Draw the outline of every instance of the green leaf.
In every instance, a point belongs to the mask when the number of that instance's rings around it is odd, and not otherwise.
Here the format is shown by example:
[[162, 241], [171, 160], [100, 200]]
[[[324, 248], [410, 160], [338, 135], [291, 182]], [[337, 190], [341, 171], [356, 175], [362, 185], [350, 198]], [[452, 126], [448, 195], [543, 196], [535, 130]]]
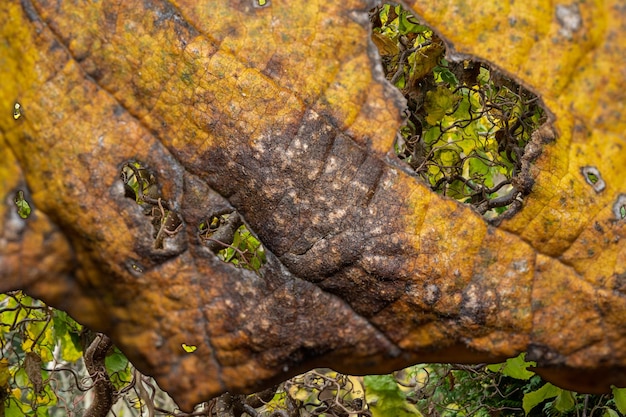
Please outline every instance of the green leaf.
[[522, 404], [524, 411], [526, 415], [536, 406], [543, 402], [544, 400], [555, 397], [561, 393], [561, 389], [549, 383], [547, 383], [537, 390], [524, 395]]
[[422, 416], [417, 408], [406, 400], [406, 395], [400, 388], [395, 379], [392, 375], [375, 375], [373, 376], [365, 376], [363, 380], [369, 408], [373, 417], [380, 417], [395, 416], [399, 417]]
[[614, 410], [610, 408], [606, 407], [604, 409], [604, 415], [603, 413], [602, 417], [620, 417], [620, 414], [619, 414]]
[[433, 71], [436, 81], [440, 81], [448, 84], [455, 87], [459, 84], [459, 82], [455, 75], [448, 69], [446, 60], [442, 60], [444, 65], [439, 65], [434, 68]]
[[614, 401], [618, 411], [622, 414], [626, 415], [626, 388], [618, 388], [614, 386], [611, 386]]
[[424, 104], [424, 108], [427, 114], [426, 120], [430, 125], [434, 125], [445, 116], [446, 112], [452, 108], [458, 100], [458, 97], [448, 88], [444, 86], [439, 86], [435, 89], [427, 92]]
[[184, 351], [188, 353], [192, 353], [196, 351], [197, 350], [197, 346], [192, 345], [188, 345], [184, 343], [181, 344], [183, 345], [181, 345]]
[[390, 375], [374, 375], [370, 376], [364, 376], [364, 383], [369, 393], [378, 393], [382, 391], [394, 391], [398, 388], [397, 383], [394, 378]]
[[535, 373], [526, 369], [530, 366], [536, 366], [536, 362], [525, 362], [525, 353], [522, 353], [514, 358], [509, 359], [503, 364], [490, 365], [487, 367], [490, 371], [499, 372], [506, 376], [522, 380], [529, 380]]
[[420, 24], [416, 21], [411, 21], [411, 18], [415, 19], [411, 14], [401, 9], [399, 15], [398, 28], [398, 32], [403, 35], [410, 33], [422, 33], [430, 30], [425, 26]]
[[482, 177], [487, 176], [490, 172], [490, 167], [480, 158], [476, 157], [472, 157], [467, 159], [469, 166], [469, 176], [471, 179], [474, 175], [478, 175]]
[[24, 198], [24, 194], [22, 190], [18, 190], [16, 194], [14, 201], [17, 207], [17, 211], [19, 216], [24, 219], [28, 218], [31, 213], [31, 208], [28, 202]]
[[573, 393], [568, 390], [561, 390], [556, 399], [555, 403], [555, 407], [558, 411], [563, 412], [570, 410], [574, 407], [575, 403], [575, 399]]
[[5, 417], [22, 417], [25, 415], [23, 410], [19, 407], [19, 404], [15, 401], [9, 401], [7, 406], [4, 410], [5, 414], [4, 413]]
[[107, 370], [110, 375], [117, 372], [121, 372], [125, 370], [129, 363], [128, 359], [122, 354], [119, 350], [115, 349], [112, 354], [108, 355], [105, 359], [105, 365]]
[[80, 339], [79, 332], [82, 326], [77, 323], [68, 315], [64, 311], [54, 310], [52, 315], [53, 329], [53, 336], [59, 345], [61, 357], [66, 361], [71, 362], [75, 362], [82, 357], [82, 345]]
[[53, 324], [54, 339], [61, 339], [64, 335], [68, 333], [68, 329], [67, 322], [59, 310], [53, 310], [52, 318]]

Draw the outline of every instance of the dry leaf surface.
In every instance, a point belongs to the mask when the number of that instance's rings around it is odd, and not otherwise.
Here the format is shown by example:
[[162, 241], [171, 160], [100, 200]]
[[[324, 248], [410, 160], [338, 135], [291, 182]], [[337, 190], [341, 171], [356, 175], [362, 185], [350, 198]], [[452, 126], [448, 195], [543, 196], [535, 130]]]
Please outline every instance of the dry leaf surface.
[[[497, 361], [527, 349], [549, 378], [562, 385], [592, 391], [626, 383], [625, 287], [625, 205], [624, 103], [626, 11], [617, 1], [555, 4], [528, 1], [503, 4], [476, 1], [412, 4], [412, 8], [448, 40], [457, 57], [469, 54], [492, 62], [539, 94], [555, 120], [537, 133], [533, 144], [541, 154], [530, 170], [534, 186], [521, 212], [494, 228], [469, 208], [433, 194], [389, 155], [400, 120], [403, 99], [382, 78], [368, 30], [370, 2], [348, 0], [334, 5], [314, 1], [274, 2], [258, 8], [253, 0], [221, 2], [99, 2], [88, 5], [26, 0], [1, 2], [0, 13], [0, 191], [0, 291], [21, 287], [97, 330], [105, 331], [142, 370], [152, 375], [185, 408], [225, 390], [252, 390], [317, 364], [358, 373], [384, 372], [419, 361]], [[269, 251], [261, 275], [220, 262], [199, 237], [198, 226], [214, 213], [234, 208]], [[152, 223], [136, 202], [126, 196], [120, 170], [132, 160], [151, 168], [158, 182], [160, 198], [182, 223], [156, 246]], [[13, 198], [20, 189], [34, 209], [26, 221], [17, 215]], [[16, 101], [22, 106], [19, 119], [11, 117]], [[183, 345], [198, 346], [194, 353], [185, 352]]]

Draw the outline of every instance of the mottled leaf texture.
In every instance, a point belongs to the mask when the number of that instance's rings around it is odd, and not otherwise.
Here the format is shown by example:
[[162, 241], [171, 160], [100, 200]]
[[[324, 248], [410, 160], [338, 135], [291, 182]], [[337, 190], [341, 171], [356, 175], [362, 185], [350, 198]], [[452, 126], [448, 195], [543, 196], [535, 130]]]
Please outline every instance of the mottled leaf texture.
[[[185, 408], [227, 390], [250, 391], [313, 366], [323, 365], [354, 373], [384, 372], [421, 361], [496, 362], [525, 350], [545, 377], [562, 387], [596, 391], [626, 385], [626, 220], [625, 144], [626, 8], [620, 1], [422, 1], [410, 6], [449, 43], [450, 60], [470, 55], [490, 62], [538, 93], [553, 116], [553, 124], [536, 131], [529, 155], [539, 155], [518, 186], [533, 187], [521, 211], [495, 228], [465, 205], [435, 195], [389, 154], [401, 119], [402, 97], [384, 82], [369, 35], [368, 0], [332, 2], [271, 0], [262, 7], [253, 0], [218, 1], [105, 1], [94, 2], [5, 0], [0, 5], [0, 290], [22, 288], [97, 330], [106, 332], [141, 370], [152, 375]], [[234, 209], [266, 248], [268, 261], [259, 274], [221, 262], [198, 235], [200, 224]], [[139, 204], [122, 177], [132, 171], [128, 166], [141, 167], [152, 204]], [[19, 215], [14, 198], [19, 191], [32, 210], [26, 220]]]

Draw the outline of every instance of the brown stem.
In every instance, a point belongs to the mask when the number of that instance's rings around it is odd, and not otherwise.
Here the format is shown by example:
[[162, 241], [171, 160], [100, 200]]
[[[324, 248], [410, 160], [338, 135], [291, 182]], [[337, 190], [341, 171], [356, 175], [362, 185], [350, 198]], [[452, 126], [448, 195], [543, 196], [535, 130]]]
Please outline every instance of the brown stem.
[[86, 367], [93, 382], [93, 389], [94, 395], [93, 402], [83, 415], [86, 417], [106, 417], [113, 404], [114, 388], [111, 382], [105, 366], [105, 360], [107, 352], [112, 346], [111, 340], [104, 334], [98, 333], [92, 342], [88, 346], [83, 355]]

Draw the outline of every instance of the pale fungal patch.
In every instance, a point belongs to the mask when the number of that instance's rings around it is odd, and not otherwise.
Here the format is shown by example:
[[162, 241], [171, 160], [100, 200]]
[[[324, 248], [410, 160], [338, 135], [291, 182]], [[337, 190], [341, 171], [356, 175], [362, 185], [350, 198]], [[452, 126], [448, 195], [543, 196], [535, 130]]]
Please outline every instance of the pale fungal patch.
[[397, 179], [398, 174], [397, 172], [393, 170], [389, 170], [386, 175], [384, 179], [384, 180], [381, 181], [381, 189], [385, 190], [389, 189], [393, 186]]
[[328, 217], [329, 221], [334, 222], [341, 220], [346, 216], [347, 210], [346, 208], [339, 208], [329, 213]]
[[301, 138], [295, 138], [293, 142], [292, 143], [294, 148], [297, 149], [301, 149], [305, 151], [308, 149], [309, 145], [307, 142], [303, 142], [299, 139]]
[[433, 284], [430, 284], [425, 286], [424, 291], [424, 300], [427, 304], [432, 305], [436, 303], [439, 299], [441, 295], [441, 291], [437, 285]]
[[307, 178], [308, 180], [313, 181], [319, 176], [320, 169], [318, 168], [308, 171]]
[[526, 259], [523, 259], [518, 261], [514, 261], [512, 265], [515, 271], [520, 273], [524, 273], [528, 272], [529, 268], [528, 267], [528, 263]]
[[251, 144], [252, 149], [255, 151], [254, 155], [255, 159], [259, 159], [261, 155], [265, 154], [266, 150], [266, 149], [265, 145], [267, 141], [267, 137], [262, 136], [252, 140]]
[[582, 25], [582, 16], [581, 16], [578, 4], [571, 4], [569, 5], [557, 5], [555, 15], [560, 27], [559, 34], [569, 40], [572, 40], [574, 33], [581, 29]]
[[372, 236], [379, 236], [383, 234], [384, 232], [383, 228], [380, 226], [378, 226], [371, 229], [370, 228], [369, 235]]
[[329, 174], [333, 173], [337, 171], [339, 167], [339, 164], [336, 157], [332, 156], [328, 158], [327, 163], [325, 169], [325, 174]]
[[465, 295], [465, 299], [464, 308], [473, 311], [478, 310], [481, 306], [481, 301], [479, 296], [477, 292], [479, 290], [475, 286], [471, 285], [468, 289]]
[[620, 194], [617, 199], [613, 206], [613, 212], [616, 219], [621, 220], [625, 220], [626, 218], [626, 194]]

